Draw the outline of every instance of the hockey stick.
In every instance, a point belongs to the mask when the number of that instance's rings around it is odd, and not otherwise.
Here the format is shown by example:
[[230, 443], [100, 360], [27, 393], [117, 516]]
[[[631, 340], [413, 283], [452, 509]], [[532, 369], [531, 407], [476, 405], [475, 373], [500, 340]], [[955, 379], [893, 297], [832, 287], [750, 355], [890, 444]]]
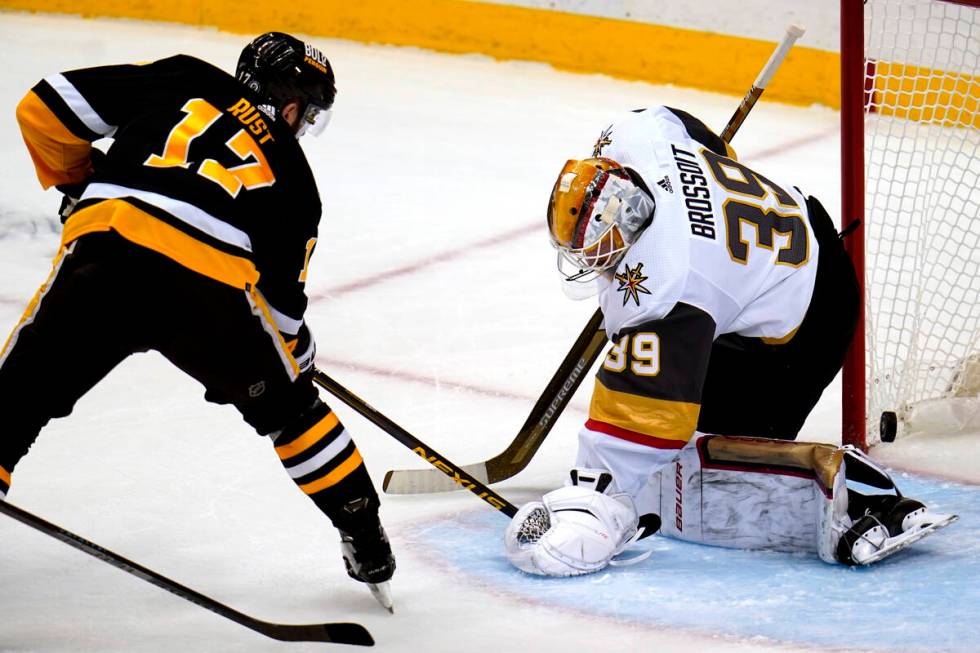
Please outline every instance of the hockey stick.
[[364, 627], [356, 623], [327, 623], [299, 625], [271, 623], [259, 620], [237, 611], [77, 535], [38, 517], [5, 501], [0, 500], [0, 512], [5, 514], [31, 527], [171, 593], [270, 638], [283, 641], [329, 642], [373, 647], [374, 639]]
[[791, 24], [782, 39], [759, 74], [751, 87], [730, 119], [720, 136], [726, 143], [730, 143], [732, 139], [784, 60], [793, 44], [804, 34], [805, 28], [799, 25]]
[[[462, 466], [463, 470], [488, 485], [512, 477], [524, 469], [536, 452], [567, 405], [606, 343], [606, 333], [601, 327], [603, 317], [601, 310], [597, 310], [581, 333], [528, 415], [526, 420], [509, 446], [499, 454], [483, 462]], [[394, 494], [407, 494], [441, 492], [459, 489], [458, 485], [431, 469], [416, 470], [393, 470], [386, 473], [383, 484], [383, 491]]]
[[[462, 469], [488, 485], [512, 477], [524, 469], [550, 431], [555, 420], [564, 410], [581, 381], [584, 372], [591, 368], [606, 341], [604, 330], [600, 328], [602, 317], [601, 311], [597, 311], [570, 350], [559, 368], [532, 409], [517, 435], [503, 452], [483, 462], [463, 466]], [[806, 31], [802, 26], [790, 25], [785, 34], [723, 130], [721, 137], [728, 144], [752, 109], [795, 42]], [[387, 472], [383, 484], [384, 491], [393, 494], [408, 494], [450, 491], [458, 488], [433, 469], [417, 470], [392, 470]]]
[[518, 509], [507, 500], [492, 490], [465, 470], [450, 461], [382, 414], [321, 371], [316, 369], [313, 378], [315, 382], [404, 445], [453, 480], [455, 484], [471, 491], [493, 507], [509, 517], [513, 517]]

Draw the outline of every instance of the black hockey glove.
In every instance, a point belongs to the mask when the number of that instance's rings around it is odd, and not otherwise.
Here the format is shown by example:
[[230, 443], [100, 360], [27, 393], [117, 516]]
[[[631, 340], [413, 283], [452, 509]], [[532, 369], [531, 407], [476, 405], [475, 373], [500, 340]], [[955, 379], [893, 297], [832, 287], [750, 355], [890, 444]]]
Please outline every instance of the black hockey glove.
[[64, 184], [56, 187], [63, 195], [61, 203], [58, 212], [62, 223], [65, 223], [68, 218], [72, 214], [79, 199], [87, 186], [87, 182], [80, 182], [75, 184]]
[[293, 356], [299, 366], [301, 372], [307, 372], [313, 367], [316, 350], [315, 343], [308, 327], [304, 321], [296, 335], [282, 333], [287, 348]]

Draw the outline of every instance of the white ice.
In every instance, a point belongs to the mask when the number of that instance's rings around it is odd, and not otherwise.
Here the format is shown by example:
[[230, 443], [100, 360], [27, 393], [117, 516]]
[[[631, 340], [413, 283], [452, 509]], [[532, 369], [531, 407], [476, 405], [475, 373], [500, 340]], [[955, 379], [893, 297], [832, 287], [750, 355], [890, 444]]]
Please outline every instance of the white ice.
[[[633, 108], [662, 103], [686, 109], [720, 130], [740, 99], [698, 91], [558, 72], [547, 66], [315, 38], [337, 69], [339, 93], [334, 120], [322, 138], [305, 143], [326, 207], [310, 287], [309, 319], [319, 344], [319, 365], [354, 392], [457, 463], [477, 462], [499, 452], [509, 441], [594, 308], [590, 302], [570, 302], [559, 290], [543, 220], [547, 192], [565, 159], [587, 155], [598, 132], [611, 118]], [[130, 358], [79, 403], [72, 417], [51, 423], [16, 469], [10, 501], [252, 616], [280, 622], [357, 621], [369, 627], [381, 651], [554, 651], [574, 649], [738, 652], [808, 650], [769, 640], [673, 630], [520, 599], [447, 568], [425, 551], [402, 545], [401, 535], [423, 519], [447, 522], [488, 508], [469, 493], [383, 498], [383, 516], [398, 556], [393, 617], [344, 574], [335, 531], [283, 472], [268, 442], [254, 435], [233, 409], [206, 404], [201, 388], [153, 354]], [[0, 518], [0, 652], [326, 651], [324, 645], [274, 643], [8, 519]], [[41, 76], [88, 65], [148, 60], [183, 51], [231, 70], [246, 37], [174, 25], [0, 13], [0, 155], [6, 163], [0, 182], [0, 331], [9, 332], [46, 274], [57, 244], [57, 192], [41, 192], [12, 115], [17, 101]], [[766, 173], [792, 179], [836, 213], [840, 194], [838, 113], [828, 108], [783, 106], [763, 99], [733, 141], [742, 159]], [[972, 436], [915, 437], [875, 449], [874, 455], [895, 467], [977, 484], [978, 437]], [[526, 471], [495, 488], [518, 504], [560, 484], [574, 454], [575, 432], [584, 417], [591, 383], [587, 381]], [[336, 400], [329, 401], [354, 435], [378, 486], [387, 469], [425, 466], [416, 456]], [[839, 440], [839, 382], [834, 382], [804, 427], [802, 439]], [[472, 555], [498, 554], [494, 540]], [[51, 385], [71, 370], [51, 369]]]

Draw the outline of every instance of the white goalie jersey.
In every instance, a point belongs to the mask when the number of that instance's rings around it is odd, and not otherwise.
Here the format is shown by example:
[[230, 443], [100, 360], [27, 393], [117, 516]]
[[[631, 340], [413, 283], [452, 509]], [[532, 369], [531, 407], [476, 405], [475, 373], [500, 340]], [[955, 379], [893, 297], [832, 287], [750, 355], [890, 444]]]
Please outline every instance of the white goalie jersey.
[[771, 345], [789, 342], [805, 317], [816, 279], [818, 246], [809, 218], [806, 199], [798, 188], [772, 180], [737, 161], [730, 147], [696, 118], [680, 110], [659, 106], [635, 112], [603, 130], [592, 155], [610, 158], [637, 174], [657, 204], [652, 221], [626, 253], [614, 271], [599, 280], [599, 301], [613, 346], [599, 370], [585, 427], [581, 433], [578, 465], [612, 469], [625, 492], [638, 492], [650, 475], [668, 462], [695, 434], [710, 353], [715, 340], [727, 334], [759, 340]]
[[[604, 284], [600, 300], [610, 337], [624, 330], [666, 316], [677, 303], [687, 303], [708, 313], [715, 322], [715, 336], [731, 333], [780, 341], [789, 338], [804, 317], [814, 284], [818, 246], [809, 224], [805, 199], [798, 188], [771, 180], [738, 162], [732, 149], [687, 113], [661, 106], [639, 111], [605, 129], [596, 145], [594, 155], [611, 158], [639, 174], [658, 204], [653, 222], [617, 267], [615, 279]], [[633, 281], [642, 276], [646, 282]]]
[[702, 387], [712, 346], [718, 337], [731, 333], [777, 345], [790, 341], [803, 320], [813, 293], [819, 248], [809, 220], [806, 198], [798, 188], [773, 180], [738, 162], [730, 147], [695, 118], [679, 110], [658, 106], [633, 113], [603, 130], [592, 154], [613, 159], [638, 175], [657, 204], [653, 220], [626, 253], [613, 273], [599, 280], [599, 298], [607, 332], [614, 345], [600, 369], [583, 438], [600, 434], [617, 437], [625, 450], [652, 449], [637, 466], [634, 479], [612, 460], [579, 460], [579, 464], [615, 469], [626, 492], [667, 461], [692, 438], [697, 424]]

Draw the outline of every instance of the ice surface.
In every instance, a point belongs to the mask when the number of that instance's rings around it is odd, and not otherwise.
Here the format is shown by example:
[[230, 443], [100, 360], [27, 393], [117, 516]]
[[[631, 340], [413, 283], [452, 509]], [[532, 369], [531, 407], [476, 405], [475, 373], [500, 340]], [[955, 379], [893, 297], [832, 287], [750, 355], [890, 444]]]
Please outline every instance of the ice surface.
[[[130, 358], [79, 403], [72, 417], [50, 424], [16, 470], [10, 501], [261, 620], [295, 622], [358, 620], [371, 630], [381, 651], [636, 650], [683, 651], [940, 650], [975, 650], [977, 613], [976, 486], [977, 436], [910, 438], [874, 451], [888, 465], [963, 483], [900, 477], [900, 482], [961, 512], [961, 521], [879, 568], [854, 572], [786, 555], [733, 552], [654, 539], [655, 555], [643, 565], [566, 583], [530, 579], [504, 566], [498, 541], [505, 520], [468, 494], [384, 497], [383, 516], [398, 556], [393, 617], [344, 574], [336, 533], [284, 474], [268, 442], [255, 436], [232, 409], [205, 404], [202, 389], [153, 354]], [[310, 283], [310, 322], [318, 339], [319, 364], [344, 385], [458, 464], [494, 456], [508, 443], [595, 306], [566, 300], [559, 288], [543, 223], [546, 195], [566, 158], [587, 154], [598, 131], [621, 112], [657, 102], [684, 108], [720, 130], [740, 98], [556, 72], [547, 66], [315, 39], [337, 69], [339, 93], [335, 119], [321, 139], [305, 142], [326, 208]], [[0, 652], [314, 651], [324, 646], [274, 643], [12, 521], [0, 518]], [[0, 154], [6, 164], [0, 183], [0, 329], [8, 332], [45, 276], [57, 243], [57, 193], [40, 191], [12, 116], [16, 102], [41, 76], [80, 66], [146, 60], [184, 51], [231, 69], [247, 37], [172, 25], [0, 13], [3, 59], [0, 69]], [[733, 142], [742, 159], [768, 174], [793, 178], [834, 212], [839, 203], [838, 114], [827, 109], [786, 107], [762, 100]], [[496, 488], [517, 504], [559, 485], [570, 463], [590, 392], [587, 381], [525, 472]], [[417, 457], [335, 400], [332, 404], [354, 435], [377, 484], [387, 469], [421, 466]], [[839, 438], [839, 384], [835, 382], [804, 427], [803, 438], [830, 441]]]
[[[650, 559], [645, 563], [572, 579], [545, 579], [516, 573], [502, 552], [484, 558], [472, 555], [499, 531], [501, 519], [488, 511], [469, 511], [451, 522], [429, 519], [405, 531], [404, 537], [434, 561], [444, 560], [466, 580], [510, 595], [512, 601], [576, 610], [594, 620], [597, 615], [674, 629], [742, 637], [761, 637], [801, 645], [873, 651], [975, 651], [980, 638], [980, 623], [976, 618], [976, 606], [980, 604], [980, 535], [977, 487], [898, 475], [896, 480], [901, 490], [942, 512], [960, 514], [963, 521], [872, 567], [854, 569], [826, 564], [813, 555], [727, 550], [656, 537], [641, 541], [637, 546], [654, 550]], [[921, 638], [925, 628], [931, 635]]]

